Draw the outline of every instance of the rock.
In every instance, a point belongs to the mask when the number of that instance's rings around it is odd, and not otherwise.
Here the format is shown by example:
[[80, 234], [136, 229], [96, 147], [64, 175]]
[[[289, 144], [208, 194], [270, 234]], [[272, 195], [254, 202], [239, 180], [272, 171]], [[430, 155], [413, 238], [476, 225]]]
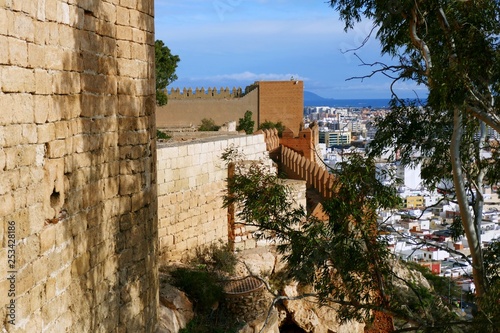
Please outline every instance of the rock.
[[[320, 307], [309, 299], [304, 298], [300, 300], [294, 300], [284, 301], [283, 304], [290, 316], [293, 322], [307, 332], [314, 333], [327, 333], [331, 332], [342, 333], [363, 333], [365, 325], [354, 321], [342, 324], [336, 319], [336, 314], [335, 305], [327, 307]], [[286, 286], [283, 290], [283, 294], [286, 296], [298, 296], [297, 285], [295, 284]]]
[[176, 311], [166, 307], [160, 305], [158, 312], [158, 327], [155, 333], [177, 333], [181, 328], [186, 327], [179, 323], [177, 314], [176, 316]]
[[270, 249], [270, 247], [262, 247], [243, 251], [238, 254], [239, 262], [244, 262], [246, 267], [241, 267], [243, 264], [239, 264], [237, 268], [237, 272], [243, 276], [250, 275], [261, 276], [259, 277], [269, 276], [273, 271], [275, 266], [276, 260], [275, 254]]
[[279, 333], [280, 320], [277, 310], [273, 309], [266, 324], [265, 321], [267, 316], [263, 316], [258, 318], [250, 323], [247, 323], [243, 328], [238, 331], [238, 333], [259, 333], [265, 323], [265, 327], [263, 332], [268, 333]]
[[182, 328], [186, 327], [187, 323], [193, 318], [194, 314], [192, 304], [185, 294], [181, 291], [166, 283], [162, 283], [160, 290], [159, 322], [158, 326], [157, 333], [177, 333]]
[[[344, 324], [340, 324], [336, 319], [336, 315], [335, 306], [331, 307], [320, 307], [306, 299], [302, 300], [286, 301], [283, 302], [284, 309], [279, 315], [277, 310], [273, 309], [273, 314], [265, 328], [264, 332], [278, 333], [280, 326], [288, 316], [295, 323], [307, 332], [316, 333], [363, 333], [365, 325], [357, 322], [351, 322]], [[279, 255], [276, 254], [275, 247], [262, 247], [243, 251], [238, 254], [239, 260], [246, 265], [240, 264], [237, 270], [239, 276], [250, 274], [262, 277], [271, 275], [269, 273], [278, 271], [284, 267], [283, 263], [279, 262]], [[259, 333], [266, 318], [267, 312], [266, 315], [261, 315], [241, 329], [238, 333]], [[282, 293], [286, 296], [297, 296], [298, 294], [296, 283], [285, 287]]]
[[[415, 270], [410, 270], [406, 267], [402, 265], [399, 261], [394, 261], [393, 266], [394, 273], [402, 279], [416, 284], [424, 288], [428, 289], [432, 289], [432, 288], [428, 280], [419, 272]], [[395, 279], [393, 283], [399, 287], [399, 288], [408, 289], [408, 286], [404, 282], [399, 279]]]

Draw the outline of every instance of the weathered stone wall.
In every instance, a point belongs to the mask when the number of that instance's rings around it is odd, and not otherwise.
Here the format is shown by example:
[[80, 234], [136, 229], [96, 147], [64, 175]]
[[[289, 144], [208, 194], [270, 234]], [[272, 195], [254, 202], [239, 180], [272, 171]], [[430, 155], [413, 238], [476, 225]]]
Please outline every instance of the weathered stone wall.
[[223, 196], [227, 188], [226, 180], [228, 176], [228, 169], [225, 163], [221, 158], [222, 153], [229, 147], [237, 148], [248, 160], [257, 160], [268, 157], [263, 134], [246, 136], [242, 135], [232, 137], [207, 139], [185, 143], [164, 144], [158, 146], [158, 214], [159, 224], [158, 228], [160, 260], [165, 261], [179, 260], [194, 253], [196, 247], [207, 245], [221, 240], [227, 243], [228, 239], [228, 210], [222, 207], [223, 203]]
[[156, 116], [157, 126], [160, 128], [164, 127], [185, 126], [200, 126], [201, 120], [205, 118], [214, 120], [215, 124], [221, 125], [230, 121], [237, 121], [243, 117], [246, 111], [251, 111], [253, 120], [255, 121], [255, 130], [257, 126], [258, 100], [258, 91], [254, 90], [240, 98], [234, 98], [218, 99], [214, 98], [184, 99], [169, 99], [168, 104], [157, 108]]
[[157, 233], [154, 63], [154, 25], [152, 0], [37, 0], [0, 0], [0, 325], [10, 332], [152, 332], [156, 323], [158, 292], [156, 261]]
[[265, 121], [280, 122], [286, 127], [290, 129], [295, 133], [299, 133], [300, 125], [303, 121], [304, 96], [303, 87], [303, 81], [258, 81], [259, 101], [259, 116], [258, 123], [262, 125]]
[[209, 90], [208, 94], [197, 88], [194, 94], [191, 89], [185, 90], [182, 94], [175, 89], [173, 95], [169, 100], [167, 105], [157, 108], [156, 118], [158, 127], [189, 126], [200, 126], [202, 118], [213, 119], [218, 126], [229, 121], [237, 121], [244, 116], [246, 111], [252, 111], [252, 118], [255, 122], [255, 130], [265, 121], [280, 122], [295, 133], [299, 132], [303, 117], [304, 100], [303, 95], [303, 81], [257, 81], [249, 88], [249, 92], [241, 98], [237, 98], [238, 92], [230, 94], [226, 91], [212, 95], [214, 90]]

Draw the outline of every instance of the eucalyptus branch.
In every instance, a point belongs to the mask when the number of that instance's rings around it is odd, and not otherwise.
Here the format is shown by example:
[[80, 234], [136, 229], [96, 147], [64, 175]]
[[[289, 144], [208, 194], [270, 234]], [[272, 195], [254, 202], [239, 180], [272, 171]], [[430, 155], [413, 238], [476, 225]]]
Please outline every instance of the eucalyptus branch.
[[345, 53], [356, 51], [360, 49], [366, 45], [366, 44], [369, 40], [370, 39], [373, 32], [376, 28], [375, 24], [371, 29], [367, 36], [366, 36], [362, 42], [359, 46], [352, 49], [342, 50], [339, 51], [343, 54], [347, 54]]
[[461, 252], [454, 249], [446, 245], [442, 245], [433, 241], [429, 241], [427, 240], [414, 237], [410, 237], [406, 236], [400, 232], [392, 228], [392, 232], [394, 232], [411, 243], [412, 244], [416, 246], [420, 246], [421, 249], [425, 246], [431, 246], [448, 252], [454, 254], [468, 262], [471, 266], [472, 264], [471, 260], [466, 256], [466, 255]]
[[491, 109], [487, 109], [488, 111], [484, 111], [472, 105], [466, 105], [466, 110], [478, 119], [484, 122], [498, 133], [500, 133], [500, 118], [499, 116], [492, 112], [487, 112]]
[[444, 33], [448, 40], [448, 42], [452, 51], [451, 59], [452, 61], [456, 60], [458, 56], [456, 51], [456, 47], [454, 39], [450, 32], [451, 29], [446, 16], [442, 7], [441, 6], [438, 10], [439, 16], [441, 19], [441, 23], [443, 27]]
[[398, 66], [394, 65], [389, 65], [379, 62], [367, 63], [361, 59], [358, 54], [354, 53], [354, 56], [361, 62], [361, 66], [366, 66], [371, 67], [380, 66], [381, 68], [373, 70], [371, 73], [363, 76], [356, 76], [347, 78], [346, 81], [357, 79], [361, 79], [362, 80], [373, 76], [378, 73], [381, 73], [387, 77], [393, 80], [400, 79], [400, 76], [392, 76], [387, 73], [388, 72], [398, 73], [398, 72], [403, 70], [407, 68], [407, 66], [399, 65]]
[[410, 38], [413, 44], [420, 52], [426, 64], [425, 72], [427, 77], [430, 77], [430, 71], [432, 67], [432, 63], [431, 54], [428, 45], [419, 37], [417, 33], [418, 11], [416, 3], [412, 10], [411, 15], [412, 15], [409, 23], [410, 29]]
[[394, 90], [394, 85], [402, 78], [396, 78], [391, 82], [390, 87], [391, 95], [395, 97], [398, 101], [399, 103], [403, 105], [404, 103], [398, 96]]
[[242, 262], [247, 270], [247, 271], [249, 274], [251, 276], [259, 280], [264, 284], [266, 288], [273, 296], [278, 297], [278, 295], [273, 292], [272, 289], [267, 281], [259, 276], [253, 273], [248, 266], [246, 262], [240, 260], [240, 262]]

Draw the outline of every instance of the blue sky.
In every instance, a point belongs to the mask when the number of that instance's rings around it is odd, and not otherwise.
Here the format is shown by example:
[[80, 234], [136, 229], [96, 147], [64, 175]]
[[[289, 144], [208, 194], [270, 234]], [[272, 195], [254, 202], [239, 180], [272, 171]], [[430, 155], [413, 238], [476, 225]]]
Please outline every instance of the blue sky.
[[[372, 28], [371, 22], [361, 22], [351, 31], [345, 32], [336, 12], [323, 0], [155, 0], [155, 19], [156, 39], [161, 39], [181, 60], [177, 69], [178, 80], [172, 83], [170, 87], [193, 87], [244, 87], [258, 80], [288, 80], [293, 77], [304, 81], [304, 89], [315, 93], [323, 97], [340, 99], [363, 98], [390, 98], [389, 80], [381, 75], [361, 80], [346, 80], [354, 76], [362, 76], [370, 73], [370, 68], [362, 66], [352, 52], [346, 53], [341, 52], [360, 46]], [[380, 57], [380, 47], [377, 39], [371, 38], [362, 49], [355, 52], [366, 62], [383, 61], [389, 63], [392, 59]], [[425, 95], [425, 90], [410, 83], [402, 83], [397, 86], [400, 97], [415, 97], [415, 91], [421, 97]]]

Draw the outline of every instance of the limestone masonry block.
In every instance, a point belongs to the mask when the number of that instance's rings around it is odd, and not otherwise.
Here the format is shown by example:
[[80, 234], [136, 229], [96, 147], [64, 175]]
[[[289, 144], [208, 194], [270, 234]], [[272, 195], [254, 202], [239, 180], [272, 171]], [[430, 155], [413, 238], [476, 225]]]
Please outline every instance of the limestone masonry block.
[[64, 68], [64, 63], [67, 59], [64, 56], [64, 50], [60, 49], [56, 46], [44, 46], [45, 58], [45, 65], [43, 68], [47, 69], [58, 70], [63, 70]]
[[4, 138], [5, 144], [4, 146], [5, 148], [14, 146], [22, 142], [22, 126], [20, 125], [10, 125], [12, 126], [8, 126], [4, 127]]
[[125, 41], [118, 40], [117, 42], [116, 40], [116, 47], [117, 57], [121, 58], [125, 58], [129, 59], [132, 58], [132, 43]]
[[80, 73], [61, 71], [54, 71], [51, 76], [52, 82], [53, 92], [57, 94], [73, 94], [81, 91], [80, 78]]
[[48, 44], [49, 38], [49, 27], [46, 22], [40, 21], [34, 21], [35, 29], [34, 43], [38, 45], [44, 45]]
[[1, 213], [5, 216], [7, 216], [13, 213], [15, 208], [14, 199], [12, 193], [8, 193], [0, 196], [0, 213]]
[[143, 47], [143, 45], [138, 43], [131, 43], [131, 57], [140, 61], [141, 61], [145, 62], [149, 60], [148, 57], [148, 55]]
[[29, 16], [24, 13], [17, 12], [17, 13], [10, 17], [13, 21], [9, 22], [10, 26], [13, 27], [9, 32], [10, 34], [23, 40], [30, 41], [34, 41], [34, 24], [32, 20]]
[[70, 23], [70, 7], [68, 3], [61, 2], [57, 2], [57, 13], [58, 21], [59, 23], [68, 24]]
[[[35, 88], [38, 94], [45, 95], [49, 95], [52, 91], [52, 74], [45, 70], [39, 69], [35, 69]], [[48, 113], [48, 107], [39, 106], [37, 109], [37, 113], [44, 114]], [[43, 56], [41, 56], [36, 61], [44, 62], [45, 61]], [[46, 120], [42, 121], [36, 121], [42, 124]], [[30, 51], [30, 56], [35, 53]], [[35, 98], [43, 97], [41, 96], [36, 96]], [[38, 53], [37, 55], [44, 54], [42, 53]]]
[[69, 26], [64, 24], [60, 24], [56, 27], [58, 28], [59, 38], [59, 45], [64, 48], [67, 48], [73, 50], [77, 48], [78, 46], [78, 42], [73, 38], [72, 38], [74, 34], [74, 30]]
[[34, 70], [24, 68], [11, 66], [12, 67], [8, 67], [2, 68], [1, 74], [2, 84], [1, 88], [3, 92], [34, 92], [35, 87]]
[[102, 18], [107, 21], [112, 23], [116, 23], [117, 17], [117, 8], [115, 4], [107, 2], [103, 2], [101, 8]]
[[119, 7], [116, 8], [116, 23], [119, 25], [128, 26], [130, 22], [130, 13], [131, 11], [127, 8], [119, 6]]
[[118, 40], [129, 41], [133, 41], [132, 28], [131, 28], [127, 26], [120, 26], [120, 25], [116, 27], [116, 37]]
[[30, 44], [25, 41], [15, 38], [8, 38], [8, 48], [9, 58], [8, 56], [9, 62], [7, 62], [11, 65], [19, 66], [23, 67], [27, 67], [28, 63], [28, 45]]
[[[8, 12], [10, 16], [10, 13], [3, 7], [5, 6], [1, 6], [0, 9], [0, 35], [7, 35], [9, 25], [8, 18]], [[4, 44], [3, 44], [1, 45], [6, 45]], [[1, 4], [1, 0], [0, 2]]]
[[139, 191], [140, 187], [140, 181], [136, 176], [132, 175], [124, 175], [120, 176], [120, 182], [119, 191], [120, 195], [124, 195], [133, 193]]

